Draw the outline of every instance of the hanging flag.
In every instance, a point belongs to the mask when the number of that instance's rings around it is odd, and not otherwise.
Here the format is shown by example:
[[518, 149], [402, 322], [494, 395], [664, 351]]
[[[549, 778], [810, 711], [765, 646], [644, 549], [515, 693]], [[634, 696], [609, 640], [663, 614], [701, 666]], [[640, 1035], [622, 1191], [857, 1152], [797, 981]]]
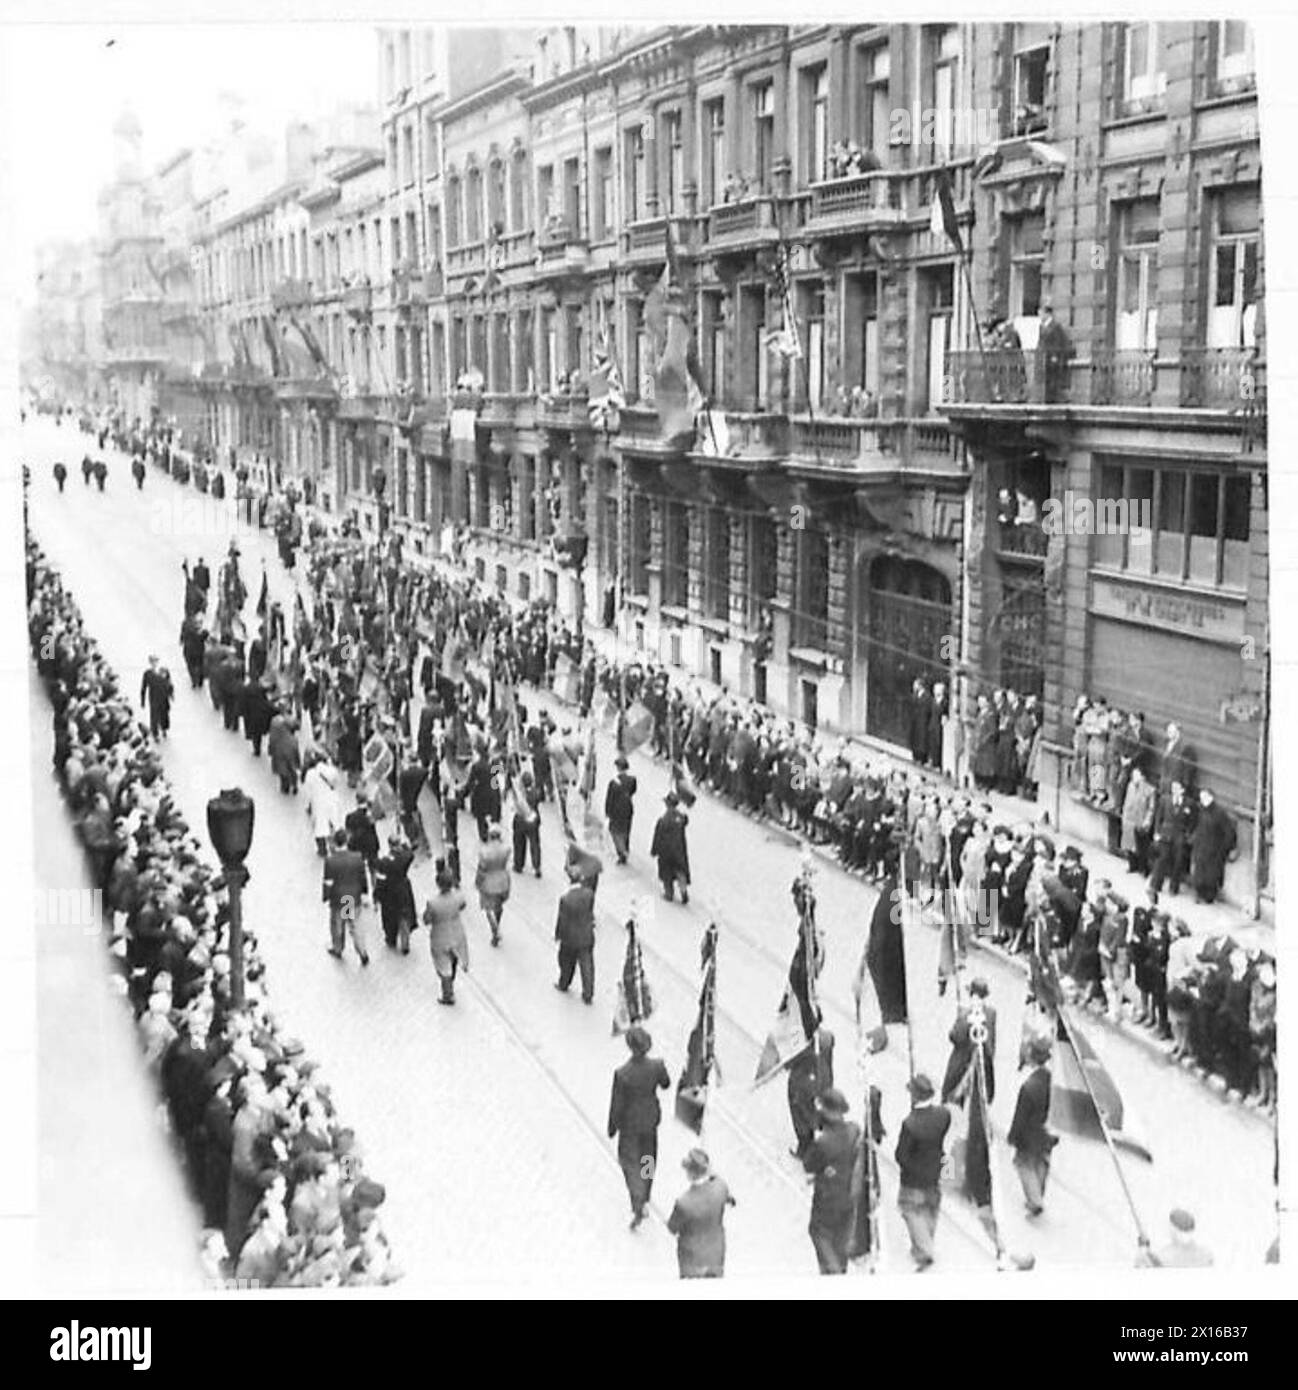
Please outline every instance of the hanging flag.
[[[323, 376], [332, 376], [334, 372], [320, 345], [310, 324], [301, 322], [296, 316], [290, 316], [290, 321], [304, 342], [311, 357]], [[340, 378], [339, 386], [340, 392], [342, 383]]]
[[284, 365], [284, 357], [281, 343], [277, 339], [271, 318], [267, 316], [260, 316], [260, 322], [270, 358], [271, 368], [271, 374], [276, 377], [282, 377], [287, 375]]
[[625, 400], [620, 374], [613, 356], [607, 332], [605, 328], [600, 345], [594, 350], [592, 370], [587, 379], [588, 397], [588, 412], [591, 423], [596, 428], [605, 430], [613, 428], [615, 415], [625, 407]]
[[730, 454], [731, 441], [725, 411], [716, 409], [707, 409], [702, 412], [700, 428], [700, 452], [709, 457], [726, 457]]
[[578, 785], [580, 797], [589, 804], [595, 791], [597, 772], [597, 763], [595, 741], [595, 723], [593, 719], [588, 722], [587, 734], [582, 756]]
[[686, 1062], [678, 1082], [675, 1107], [677, 1118], [696, 1134], [701, 1133], [711, 1076], [716, 1067], [715, 1044], [716, 970], [717, 925], [710, 922], [704, 935], [701, 951], [702, 982], [696, 1021], [688, 1041]]
[[615, 701], [608, 691], [601, 687], [596, 689], [592, 699], [590, 716], [593, 724], [602, 732], [612, 734], [617, 728], [619, 712]]
[[263, 620], [267, 617], [270, 603], [268, 585], [268, 578], [266, 570], [263, 565], [261, 588], [256, 608], [256, 615]]
[[631, 1026], [643, 1023], [652, 1015], [654, 1005], [652, 994], [645, 974], [635, 915], [627, 920], [627, 945], [623, 971], [618, 986], [618, 1001], [611, 1030], [615, 1036], [624, 1034]]
[[672, 268], [673, 260], [669, 259], [658, 282], [645, 298], [642, 321], [652, 341], [655, 355], [660, 355], [665, 345], [667, 332], [667, 308], [668, 294], [672, 284]]
[[1148, 1162], [1153, 1162], [1152, 1153], [1142, 1140], [1125, 1126], [1125, 1111], [1120, 1093], [1110, 1074], [1086, 1037], [1068, 1019], [1066, 1007], [1061, 1007], [1057, 1015], [1055, 1056], [1056, 1066], [1052, 1080], [1049, 1119], [1054, 1128], [1081, 1138], [1103, 1141], [1106, 1129], [1112, 1142]]
[[693, 782], [682, 763], [674, 762], [671, 769], [671, 781], [672, 789], [682, 804], [688, 808], [693, 806], [698, 798]]
[[626, 709], [621, 720], [618, 743], [619, 751], [628, 755], [647, 742], [652, 736], [654, 724], [653, 714], [641, 701], [635, 701]]
[[853, 985], [858, 1032], [873, 1053], [887, 1046], [887, 1025], [906, 1023], [908, 1016], [906, 974], [902, 918], [903, 896], [892, 873], [884, 881], [872, 915], [868, 936]]
[[964, 256], [964, 245], [954, 201], [954, 193], [949, 170], [939, 169], [935, 177], [934, 195], [930, 220], [930, 231], [935, 235], [945, 235], [959, 255]]
[[814, 920], [814, 897], [805, 878], [800, 878], [794, 885], [795, 902], [799, 909], [799, 935], [788, 973], [788, 981], [778, 1009], [775, 1022], [767, 1038], [760, 1057], [754, 1084], [759, 1085], [770, 1079], [810, 1046], [821, 1018], [816, 982], [824, 962], [824, 952]]
[[688, 447], [694, 440], [696, 416], [704, 406], [706, 398], [690, 366], [691, 333], [686, 323], [684, 305], [678, 301], [669, 307], [666, 344], [655, 369], [654, 402], [658, 415], [662, 439], [673, 447]]

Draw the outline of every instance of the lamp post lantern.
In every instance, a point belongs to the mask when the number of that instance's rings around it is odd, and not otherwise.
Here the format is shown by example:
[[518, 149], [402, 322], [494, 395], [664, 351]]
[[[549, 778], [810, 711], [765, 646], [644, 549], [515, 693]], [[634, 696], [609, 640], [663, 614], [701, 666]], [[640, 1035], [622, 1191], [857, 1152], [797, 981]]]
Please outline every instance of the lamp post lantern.
[[209, 800], [207, 807], [207, 818], [209, 835], [224, 872], [230, 899], [229, 948], [231, 971], [231, 1005], [237, 1011], [244, 1007], [244, 982], [241, 890], [249, 875], [244, 862], [251, 846], [255, 817], [255, 803], [240, 789], [223, 789], [220, 795]]

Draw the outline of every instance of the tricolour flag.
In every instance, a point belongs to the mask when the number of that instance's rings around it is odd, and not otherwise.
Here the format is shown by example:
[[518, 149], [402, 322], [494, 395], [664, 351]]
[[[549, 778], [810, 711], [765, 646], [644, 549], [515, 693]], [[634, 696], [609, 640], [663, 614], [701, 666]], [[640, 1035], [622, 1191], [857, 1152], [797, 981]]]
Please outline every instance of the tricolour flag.
[[880, 1051], [887, 1045], [887, 1026], [906, 1022], [908, 1018], [907, 990], [902, 915], [904, 896], [891, 873], [884, 881], [872, 917], [866, 943], [853, 985], [858, 1033], [868, 1041], [870, 1051]]
[[823, 953], [814, 920], [814, 897], [807, 889], [800, 895], [795, 883], [795, 896], [800, 914], [798, 942], [790, 965], [787, 984], [773, 1025], [760, 1056], [754, 1084], [759, 1086], [775, 1075], [810, 1046], [821, 1018], [817, 997], [816, 981], [823, 964]]
[[654, 1004], [651, 991], [645, 973], [636, 919], [633, 915], [627, 922], [627, 946], [622, 975], [618, 985], [618, 1001], [612, 1025], [613, 1035], [623, 1035], [631, 1026], [642, 1023], [652, 1015]]
[[701, 1132], [710, 1081], [716, 1067], [715, 1044], [716, 970], [717, 925], [710, 922], [705, 932], [701, 949], [702, 980], [696, 1021], [688, 1041], [686, 1062], [678, 1082], [675, 1107], [677, 1118], [696, 1134]]
[[1119, 1090], [1089, 1041], [1069, 1020], [1065, 1006], [1058, 1010], [1055, 1054], [1056, 1065], [1051, 1088], [1049, 1122], [1058, 1130], [1082, 1138], [1103, 1141], [1106, 1130], [1111, 1141], [1146, 1161], [1153, 1162], [1152, 1154], [1145, 1143], [1127, 1127], [1124, 1107]]
[[941, 168], [935, 178], [935, 188], [930, 221], [930, 231], [935, 235], [945, 235], [959, 255], [964, 255], [964, 246], [954, 202], [953, 188], [949, 172]]

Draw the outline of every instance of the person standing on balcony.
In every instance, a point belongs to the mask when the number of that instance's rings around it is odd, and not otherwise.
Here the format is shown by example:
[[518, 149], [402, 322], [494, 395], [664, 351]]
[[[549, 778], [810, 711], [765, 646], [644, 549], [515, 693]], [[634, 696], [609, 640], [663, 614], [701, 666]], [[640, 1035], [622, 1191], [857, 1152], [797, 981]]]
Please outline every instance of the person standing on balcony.
[[1040, 314], [1040, 325], [1038, 341], [1038, 351], [1042, 365], [1045, 403], [1064, 401], [1068, 393], [1068, 363], [1073, 354], [1071, 341], [1066, 331], [1055, 317], [1051, 304], [1042, 304]]

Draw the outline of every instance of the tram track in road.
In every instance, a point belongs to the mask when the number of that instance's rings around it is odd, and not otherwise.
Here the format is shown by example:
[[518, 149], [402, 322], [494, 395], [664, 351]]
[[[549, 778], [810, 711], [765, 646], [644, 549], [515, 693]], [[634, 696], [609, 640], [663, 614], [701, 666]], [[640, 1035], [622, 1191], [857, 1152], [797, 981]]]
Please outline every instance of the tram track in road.
[[[807, 1203], [807, 1190], [772, 1153], [770, 1144], [736, 1114], [722, 1092], [714, 1089], [710, 1102], [711, 1115], [722, 1123], [756, 1164], [783, 1191], [797, 1194], [799, 1205]], [[523, 1035], [503, 1006], [476, 980], [471, 987], [526, 1052], [532, 1066], [540, 1072], [565, 1107], [577, 1114], [585, 1130], [595, 1139], [606, 1162], [617, 1168], [617, 1161], [598, 1128], [573, 1092]], [[787, 976], [787, 964], [769, 946], [733, 922], [728, 915], [713, 911], [707, 899], [695, 899], [722, 926], [724, 940], [737, 942], [779, 980], [780, 990]], [[994, 1259], [985, 1234], [971, 1212], [957, 1206], [948, 1210], [949, 1224], [983, 1255]], [[687, 997], [697, 1000], [697, 982], [642, 935], [642, 946], [659, 967], [671, 976]], [[118, 569], [126, 572], [133, 591], [165, 623], [169, 618], [167, 607], [140, 582], [118, 552]], [[764, 1042], [729, 1009], [717, 1006], [729, 1032], [741, 1039], [756, 1055]], [[854, 1015], [842, 998], [827, 992], [821, 998], [832, 1012], [834, 1022], [854, 1027]], [[795, 836], [780, 834], [766, 837], [792, 849], [800, 843]], [[1061, 1192], [1071, 1190], [1058, 1177], [1053, 1185]], [[890, 1156], [881, 1155], [885, 1166], [896, 1168]], [[292, 577], [284, 574], [285, 584], [293, 584]], [[129, 545], [129, 531], [120, 532]], [[655, 1207], [655, 1215], [662, 1221], [662, 1211]], [[601, 916], [610, 921], [610, 913], [602, 910]], [[550, 699], [549, 692], [534, 692]]]
[[[587, 1108], [517, 1024], [503, 1003], [476, 977], [466, 973], [462, 979], [468, 990], [512, 1040], [551, 1093], [578, 1122], [596, 1146], [604, 1163], [620, 1176], [621, 1170], [616, 1154]], [[756, 1163], [789, 1197], [796, 1198], [799, 1217], [808, 1199], [807, 1187], [772, 1158], [764, 1143], [714, 1092], [710, 1100], [711, 1116], [723, 1123]], [[132, 606], [155, 614], [159, 622], [166, 622], [169, 616], [165, 604], [133, 573], [122, 548], [106, 546], [119, 574], [130, 585]], [[654, 1218], [665, 1229], [668, 1213], [656, 1198], [649, 1203]], [[682, 982], [688, 995], [689, 989], [684, 975], [665, 958], [653, 953], [665, 969]], [[528, 915], [518, 915], [538, 938], [544, 940], [543, 928]], [[111, 532], [122, 538], [122, 547], [130, 547], [129, 533], [121, 529]], [[119, 676], [124, 684], [131, 678], [124, 672]], [[204, 718], [210, 713], [202, 704]]]

